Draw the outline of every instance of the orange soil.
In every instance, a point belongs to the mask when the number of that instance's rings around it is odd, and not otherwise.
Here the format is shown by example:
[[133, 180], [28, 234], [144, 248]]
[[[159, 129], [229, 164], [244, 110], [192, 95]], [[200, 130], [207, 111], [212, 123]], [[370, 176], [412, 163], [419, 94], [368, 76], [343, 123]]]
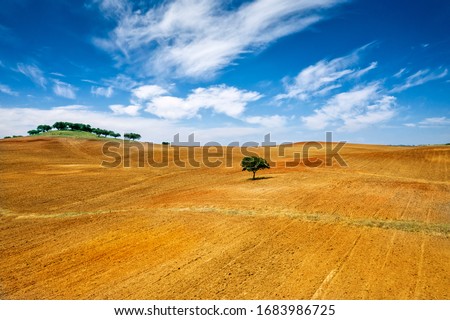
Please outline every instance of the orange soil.
[[[234, 161], [233, 167], [201, 168], [177, 168], [173, 163], [167, 168], [137, 167], [137, 154], [131, 155], [132, 168], [103, 168], [101, 160], [112, 161], [101, 153], [102, 141], [58, 138], [24, 138], [0, 140], [0, 298], [5, 299], [450, 299], [450, 273], [450, 147], [396, 147], [365, 145], [347, 145], [340, 153], [349, 166], [285, 168], [283, 164], [292, 159], [293, 153], [301, 151], [302, 143], [286, 150], [287, 157], [276, 156], [277, 148], [272, 149], [275, 165], [271, 170], [256, 173], [262, 180], [250, 181], [250, 173], [240, 171], [239, 162], [242, 157], [238, 148], [229, 149]], [[322, 149], [311, 153], [311, 160], [326, 158]], [[200, 149], [196, 147], [196, 158], [200, 159]], [[262, 155], [263, 150], [251, 149]], [[170, 159], [175, 155], [171, 148]]]

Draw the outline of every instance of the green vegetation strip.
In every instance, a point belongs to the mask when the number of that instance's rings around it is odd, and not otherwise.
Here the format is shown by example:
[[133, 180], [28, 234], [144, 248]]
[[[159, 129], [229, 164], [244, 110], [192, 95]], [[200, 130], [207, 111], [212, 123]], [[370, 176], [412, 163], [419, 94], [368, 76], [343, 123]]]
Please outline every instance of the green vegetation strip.
[[87, 211], [69, 212], [50, 214], [42, 214], [36, 213], [22, 214], [14, 213], [8, 210], [0, 209], [0, 215], [7, 217], [12, 217], [18, 219], [39, 219], [62, 218], [67, 218], [88, 215], [94, 215], [125, 212], [136, 211], [144, 211], [147, 209], [142, 209], [120, 210], [107, 210]]
[[46, 136], [53, 137], [51, 136], [64, 137], [78, 138], [89, 139], [102, 139], [96, 135], [92, 133], [80, 131], [74, 131], [62, 130], [60, 131], [54, 131], [44, 132], [37, 135], [35, 136]]
[[192, 207], [190, 208], [174, 208], [168, 210], [175, 211], [205, 212], [218, 213], [232, 215], [271, 216], [286, 216], [290, 218], [310, 222], [314, 222], [330, 224], [340, 224], [352, 226], [397, 230], [409, 232], [420, 232], [432, 235], [450, 237], [450, 223], [430, 223], [413, 220], [386, 220], [366, 218], [353, 218], [334, 214], [318, 213], [303, 213], [288, 211], [280, 211], [276, 213], [270, 212], [268, 211], [264, 212], [253, 210], [246, 210], [224, 209], [212, 207]]
[[0, 208], [0, 215], [8, 217], [13, 217], [17, 219], [34, 219], [57, 218], [67, 218], [88, 215], [92, 215], [131, 212], [145, 212], [151, 210], [159, 211], [203, 213], [216, 213], [230, 215], [256, 216], [263, 217], [270, 217], [283, 216], [303, 221], [327, 224], [338, 224], [352, 226], [396, 230], [408, 232], [419, 232], [436, 236], [450, 237], [450, 223], [429, 223], [413, 220], [387, 220], [364, 218], [352, 218], [334, 214], [318, 213], [303, 213], [288, 211], [279, 211], [275, 213], [268, 210], [264, 211], [250, 210], [225, 209], [214, 207], [182, 207], [178, 208], [163, 209], [161, 208], [154, 209], [148, 208], [138, 208], [115, 210], [103, 210], [80, 212], [69, 212], [50, 214], [30, 214], [22, 215]]

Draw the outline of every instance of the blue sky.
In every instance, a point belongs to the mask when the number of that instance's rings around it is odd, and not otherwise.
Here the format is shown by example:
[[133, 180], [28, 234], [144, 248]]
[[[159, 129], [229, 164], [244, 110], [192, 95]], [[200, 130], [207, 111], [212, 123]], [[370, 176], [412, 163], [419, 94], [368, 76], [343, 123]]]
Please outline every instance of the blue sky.
[[184, 141], [191, 132], [202, 143], [215, 141], [226, 144], [233, 141], [262, 141], [264, 135], [270, 133], [275, 142], [315, 140], [325, 140], [325, 131], [333, 131], [334, 139], [360, 143], [404, 144], [450, 143], [450, 2], [445, 0], [410, 1], [366, 0], [264, 0], [242, 1], [184, 0], [162, 1], [100, 0], [2, 0], [0, 6], [0, 136], [23, 134], [40, 124], [52, 124], [57, 121], [81, 122], [120, 132], [139, 132], [146, 141], [170, 141], [177, 132]]

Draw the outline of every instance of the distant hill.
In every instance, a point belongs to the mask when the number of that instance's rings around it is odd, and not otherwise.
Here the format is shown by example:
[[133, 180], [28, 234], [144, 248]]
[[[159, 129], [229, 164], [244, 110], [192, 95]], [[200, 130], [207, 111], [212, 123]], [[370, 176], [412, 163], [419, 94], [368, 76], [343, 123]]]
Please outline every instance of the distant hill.
[[62, 137], [82, 138], [84, 139], [104, 139], [106, 138], [99, 137], [95, 134], [83, 131], [60, 130], [59, 130], [54, 130], [56, 131], [50, 131], [39, 134], [35, 136], [46, 136], [53, 137], [51, 136]]

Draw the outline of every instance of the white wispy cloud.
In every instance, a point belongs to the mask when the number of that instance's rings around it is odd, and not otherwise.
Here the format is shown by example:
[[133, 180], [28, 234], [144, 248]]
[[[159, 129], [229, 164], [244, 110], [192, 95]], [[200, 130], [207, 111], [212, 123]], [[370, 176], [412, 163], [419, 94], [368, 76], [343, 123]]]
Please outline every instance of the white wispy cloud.
[[86, 83], [95, 84], [93, 85], [98, 85], [98, 82], [91, 80], [87, 79], [82, 79], [81, 81]]
[[121, 74], [120, 74], [112, 78], [103, 80], [104, 84], [104, 85], [112, 87], [112, 88], [121, 90], [126, 91], [130, 91], [140, 85], [140, 83], [134, 79], [128, 76]]
[[[432, 71], [428, 69], [424, 69], [418, 71], [414, 74], [406, 78], [405, 83], [400, 85], [395, 86], [391, 91], [393, 93], [401, 92], [408, 89], [412, 87], [418, 86], [431, 81], [443, 78], [448, 74], [448, 70], [446, 69], [439, 71], [432, 72]], [[402, 72], [401, 71], [400, 76]]]
[[76, 97], [76, 92], [78, 89], [72, 85], [58, 80], [53, 80], [54, 84], [53, 88], [53, 92], [57, 95], [66, 98], [71, 99], [75, 99]]
[[256, 124], [264, 127], [271, 128], [277, 128], [285, 126], [287, 122], [288, 118], [289, 117], [277, 115], [273, 115], [271, 116], [257, 116], [245, 117], [244, 121], [250, 124]]
[[245, 3], [232, 10], [226, 8], [227, 1], [195, 0], [173, 0], [151, 8], [146, 11], [134, 10], [132, 4], [126, 1], [104, 0], [97, 3], [107, 17], [116, 20], [117, 25], [107, 39], [93, 39], [96, 45], [114, 54], [117, 59], [126, 63], [132, 62], [146, 75], [168, 75], [176, 77], [205, 78], [211, 77], [244, 54], [260, 50], [279, 38], [302, 30], [325, 18], [323, 11], [344, 1], [342, 0], [307, 0], [303, 1], [281, 0], [257, 0]]
[[84, 105], [67, 105], [63, 106], [60, 106], [54, 107], [50, 110], [61, 112], [60, 111], [64, 112], [69, 111], [88, 111], [92, 109], [92, 107]]
[[418, 123], [419, 126], [434, 127], [446, 126], [450, 126], [450, 119], [444, 116], [445, 117], [436, 117], [426, 118]]
[[331, 126], [336, 127], [341, 131], [353, 132], [375, 124], [390, 120], [396, 113], [395, 108], [395, 97], [383, 94], [379, 84], [373, 83], [364, 87], [357, 87], [350, 91], [337, 94], [328, 100], [322, 108], [314, 110], [314, 114], [307, 116], [301, 118], [307, 128], [315, 130], [321, 130]]
[[403, 68], [401, 69], [396, 73], [393, 75], [393, 77], [398, 78], [399, 78], [407, 71], [406, 68]]
[[203, 109], [210, 109], [217, 113], [224, 114], [231, 117], [240, 117], [245, 110], [246, 105], [250, 102], [260, 99], [263, 96], [257, 92], [237, 89], [237, 88], [224, 85], [219, 85], [206, 88], [199, 88], [195, 89], [185, 98], [181, 98], [172, 96], [164, 95], [153, 96], [145, 103], [147, 112], [151, 113], [161, 118], [176, 120], [186, 118], [192, 118], [198, 116], [199, 111]]
[[27, 65], [22, 63], [18, 63], [17, 66], [17, 70], [20, 74], [21, 73], [27, 77], [31, 80], [36, 84], [45, 89], [46, 87], [47, 81], [41, 69], [35, 65]]
[[354, 78], [359, 78], [361, 77], [370, 71], [374, 69], [378, 66], [378, 63], [376, 62], [371, 62], [371, 64], [367, 67], [356, 71], [350, 76]]
[[49, 74], [60, 77], [65, 77], [65, 75], [61, 73], [56, 72], [52, 72]]
[[118, 115], [138, 116], [139, 115], [139, 111], [142, 107], [138, 105], [129, 105], [127, 106], [123, 105], [118, 104], [114, 105], [110, 105], [109, 107], [113, 112], [113, 114]]
[[167, 93], [167, 90], [157, 85], [144, 85], [136, 88], [132, 90], [132, 94], [133, 98], [131, 99], [135, 99], [139, 101], [145, 101], [150, 100], [155, 97], [160, 96]]
[[13, 91], [10, 87], [6, 85], [0, 84], [0, 92], [6, 94], [13, 96], [18, 96], [18, 92]]
[[96, 3], [108, 18], [115, 18], [123, 16], [126, 12], [129, 12], [131, 8], [130, 5], [127, 0], [93, 0], [94, 3]]
[[301, 100], [307, 100], [313, 97], [326, 95], [333, 90], [341, 87], [343, 82], [352, 79], [359, 78], [377, 67], [377, 62], [373, 62], [368, 66], [362, 69], [357, 69], [357, 64], [360, 60], [359, 55], [368, 46], [363, 46], [349, 55], [329, 60], [322, 60], [313, 65], [309, 66], [298, 73], [294, 79], [284, 78], [285, 93], [277, 95], [274, 99], [279, 100], [293, 98]]
[[98, 96], [103, 96], [109, 98], [113, 95], [114, 91], [112, 87], [111, 86], [107, 87], [102, 87], [92, 86], [91, 89], [91, 94]]
[[448, 127], [450, 127], [450, 118], [448, 118], [444, 116], [440, 117], [434, 117], [426, 118], [416, 123], [404, 123], [403, 125], [407, 127], [431, 128]]

